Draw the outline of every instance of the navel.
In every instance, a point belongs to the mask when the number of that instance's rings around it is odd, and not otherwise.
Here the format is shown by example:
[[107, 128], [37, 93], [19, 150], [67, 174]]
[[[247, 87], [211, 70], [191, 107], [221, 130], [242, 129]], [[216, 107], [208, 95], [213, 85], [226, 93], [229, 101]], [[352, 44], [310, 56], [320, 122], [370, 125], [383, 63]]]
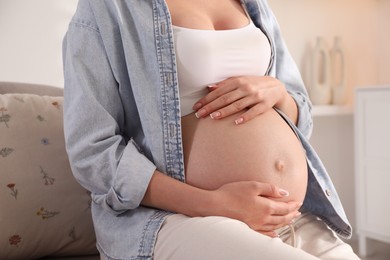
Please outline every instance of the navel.
[[285, 170], [285, 162], [282, 160], [277, 160], [275, 163], [275, 168], [277, 171], [278, 172], [283, 173]]

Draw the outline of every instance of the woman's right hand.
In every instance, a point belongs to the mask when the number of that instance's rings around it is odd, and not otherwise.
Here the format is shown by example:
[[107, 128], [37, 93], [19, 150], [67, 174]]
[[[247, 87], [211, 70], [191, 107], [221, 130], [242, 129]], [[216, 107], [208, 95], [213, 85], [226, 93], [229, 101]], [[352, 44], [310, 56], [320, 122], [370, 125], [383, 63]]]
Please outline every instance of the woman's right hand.
[[[223, 216], [239, 220], [245, 223], [252, 229], [264, 234], [272, 237], [276, 236], [275, 230], [288, 224], [299, 215], [298, 210], [303, 203], [296, 201], [285, 202], [287, 198], [288, 194], [274, 185], [270, 184], [253, 181], [243, 181], [230, 183], [226, 184], [215, 190], [205, 190], [187, 184], [172, 178], [156, 170], [149, 184], [148, 188], [142, 201], [142, 205], [146, 206], [184, 214], [191, 217], [208, 216]], [[281, 199], [285, 201], [278, 201]]]
[[277, 236], [275, 230], [291, 223], [294, 219], [300, 215], [299, 209], [303, 202], [293, 201], [286, 202], [276, 200], [288, 196], [288, 192], [279, 188], [275, 185], [253, 181], [241, 181], [225, 184], [218, 189], [212, 192], [212, 211], [210, 215], [216, 215], [223, 216], [239, 220], [245, 223], [254, 230], [266, 235], [273, 237]]

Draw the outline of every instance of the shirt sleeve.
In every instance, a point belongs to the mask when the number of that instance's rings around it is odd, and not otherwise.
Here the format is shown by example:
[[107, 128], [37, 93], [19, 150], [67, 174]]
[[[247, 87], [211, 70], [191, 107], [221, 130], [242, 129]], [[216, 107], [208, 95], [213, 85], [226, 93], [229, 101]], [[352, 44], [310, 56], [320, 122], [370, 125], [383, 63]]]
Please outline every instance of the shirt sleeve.
[[261, 7], [263, 10], [263, 15], [264, 27], [266, 27], [267, 32], [270, 36], [273, 43], [275, 52], [273, 58], [273, 65], [270, 73], [271, 73], [278, 79], [285, 84], [287, 91], [294, 99], [298, 108], [298, 122], [297, 126], [300, 132], [308, 139], [310, 138], [313, 128], [312, 109], [312, 105], [310, 100], [300, 72], [287, 47], [283, 38], [277, 21], [272, 11], [268, 5], [267, 1], [260, 0]]
[[64, 132], [67, 151], [73, 174], [78, 182], [85, 188], [91, 192], [94, 202], [116, 215], [128, 210], [134, 209], [140, 205], [156, 167], [142, 152], [132, 137], [124, 134], [125, 118], [117, 82], [112, 71], [108, 57], [105, 52], [105, 46], [98, 30], [87, 16], [78, 20], [74, 18], [69, 27], [63, 42], [63, 54], [65, 85], [64, 90]]

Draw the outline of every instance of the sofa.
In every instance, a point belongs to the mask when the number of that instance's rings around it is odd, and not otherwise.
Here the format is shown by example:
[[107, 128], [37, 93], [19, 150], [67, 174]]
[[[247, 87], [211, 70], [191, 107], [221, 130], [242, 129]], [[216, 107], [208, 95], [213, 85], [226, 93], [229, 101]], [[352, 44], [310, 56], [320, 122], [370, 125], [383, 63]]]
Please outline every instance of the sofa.
[[91, 201], [90, 194], [76, 182], [72, 174], [65, 148], [63, 130], [63, 89], [50, 86], [10, 82], [0, 82], [0, 235], [0, 260], [17, 259], [100, 259], [96, 246], [96, 241], [91, 214]]

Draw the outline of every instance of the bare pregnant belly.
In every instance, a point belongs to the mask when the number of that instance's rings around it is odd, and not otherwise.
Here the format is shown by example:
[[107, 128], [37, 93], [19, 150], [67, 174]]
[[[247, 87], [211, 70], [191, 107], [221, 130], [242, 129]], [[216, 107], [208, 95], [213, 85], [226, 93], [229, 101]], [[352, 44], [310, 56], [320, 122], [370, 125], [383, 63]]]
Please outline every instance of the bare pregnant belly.
[[241, 125], [235, 125], [234, 121], [238, 114], [219, 120], [208, 118], [197, 119], [193, 113], [182, 118], [183, 141], [186, 176], [186, 182], [197, 187], [212, 190], [230, 182], [250, 180], [274, 184], [290, 192], [290, 196], [284, 200], [294, 200], [303, 201], [307, 185], [307, 167], [305, 153], [300, 142], [290, 127], [276, 111], [272, 109], [267, 112]]

